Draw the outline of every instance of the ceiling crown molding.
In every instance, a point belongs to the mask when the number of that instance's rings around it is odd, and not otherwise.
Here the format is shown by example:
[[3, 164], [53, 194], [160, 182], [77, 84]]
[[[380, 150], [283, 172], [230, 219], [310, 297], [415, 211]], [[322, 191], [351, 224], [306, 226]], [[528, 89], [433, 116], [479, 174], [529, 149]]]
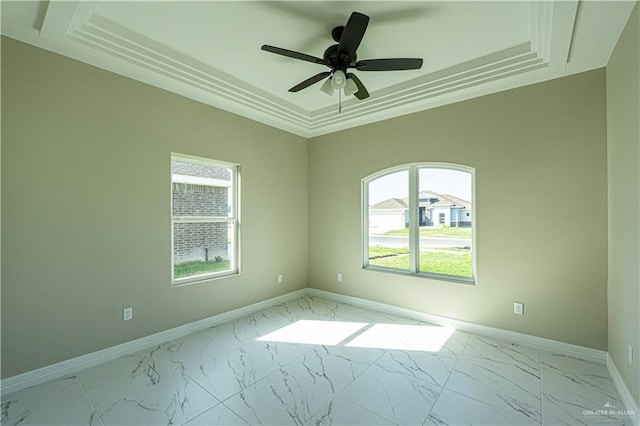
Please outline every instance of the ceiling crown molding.
[[77, 3], [62, 1], [52, 1], [48, 9], [40, 34], [44, 37], [64, 43], [71, 42], [83, 47], [94, 54], [105, 55], [118, 59], [120, 63], [114, 65], [114, 71], [146, 82], [150, 72], [157, 77], [160, 87], [183, 95], [185, 90], [200, 92], [199, 100], [211, 105], [225, 109], [274, 126], [278, 123], [288, 123], [289, 130], [309, 126], [310, 118], [309, 113], [293, 104], [284, 101], [256, 87], [252, 86], [165, 45], [156, 42], [100, 15], [96, 10], [99, 2], [89, 2]]
[[556, 77], [564, 73], [570, 61], [575, 26], [580, 4], [578, 0], [542, 2], [534, 1], [530, 2], [530, 40], [502, 49], [384, 88], [372, 91], [369, 99], [362, 101], [351, 98], [343, 103], [340, 114], [336, 105], [309, 110], [277, 96], [123, 25], [100, 13], [100, 2], [75, 2], [51, 0], [48, 7], [39, 35], [46, 47], [82, 61], [190, 98], [308, 138], [466, 99]]

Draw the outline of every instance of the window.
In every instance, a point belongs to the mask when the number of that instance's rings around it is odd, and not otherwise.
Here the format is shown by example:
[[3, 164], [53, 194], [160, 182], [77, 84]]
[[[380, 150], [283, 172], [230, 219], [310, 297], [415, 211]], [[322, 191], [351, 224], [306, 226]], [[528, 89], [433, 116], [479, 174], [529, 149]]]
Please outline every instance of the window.
[[363, 263], [365, 268], [383, 271], [404, 273], [469, 283], [475, 283], [473, 243], [474, 219], [473, 211], [474, 195], [473, 169], [467, 167], [447, 164], [411, 164], [379, 172], [362, 180], [363, 202]]
[[238, 262], [238, 166], [199, 158], [173, 154], [171, 158], [172, 186], [172, 284], [177, 285], [239, 273]]

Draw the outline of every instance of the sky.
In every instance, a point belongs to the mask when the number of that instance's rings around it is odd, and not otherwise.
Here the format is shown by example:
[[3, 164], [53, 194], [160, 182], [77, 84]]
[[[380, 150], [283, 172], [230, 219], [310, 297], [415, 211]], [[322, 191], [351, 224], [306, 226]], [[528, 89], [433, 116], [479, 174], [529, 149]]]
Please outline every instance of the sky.
[[[471, 202], [472, 187], [471, 184], [471, 174], [466, 172], [448, 169], [432, 169], [421, 169], [419, 175], [420, 187], [420, 191], [428, 190], [442, 194], [450, 194]], [[374, 204], [392, 198], [403, 198], [408, 197], [408, 170], [387, 175], [374, 181], [369, 184], [369, 204]]]

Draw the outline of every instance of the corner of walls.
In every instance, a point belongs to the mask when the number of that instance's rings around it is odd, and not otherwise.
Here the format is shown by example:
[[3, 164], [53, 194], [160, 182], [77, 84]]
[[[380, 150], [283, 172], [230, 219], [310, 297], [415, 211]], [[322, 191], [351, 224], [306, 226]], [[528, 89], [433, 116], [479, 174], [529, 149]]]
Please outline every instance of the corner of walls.
[[628, 387], [627, 384], [618, 369], [610, 354], [607, 352], [606, 359], [606, 366], [608, 371], [624, 405], [629, 412], [633, 423], [636, 426], [640, 426], [640, 404], [635, 399]]
[[[306, 139], [18, 41], [2, 36], [2, 246], [2, 376], [7, 377], [137, 339], [306, 287], [308, 280], [308, 159]], [[171, 287], [170, 154], [174, 152], [241, 165], [242, 274], [178, 287]], [[134, 321], [122, 322], [122, 308], [134, 307]], [[276, 275], [284, 274], [284, 282], [278, 285]]]
[[607, 98], [608, 224], [608, 351], [617, 376], [626, 384], [636, 405], [640, 405], [640, 265], [638, 261], [640, 257], [640, 123], [638, 119], [640, 115], [640, 4], [636, 4], [606, 68]]

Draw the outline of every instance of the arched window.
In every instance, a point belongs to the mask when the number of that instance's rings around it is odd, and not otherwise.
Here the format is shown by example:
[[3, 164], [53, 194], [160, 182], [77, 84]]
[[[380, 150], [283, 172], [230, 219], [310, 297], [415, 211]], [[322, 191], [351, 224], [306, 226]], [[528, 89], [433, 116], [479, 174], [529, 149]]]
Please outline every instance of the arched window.
[[383, 271], [404, 273], [469, 283], [475, 283], [474, 244], [474, 169], [465, 166], [437, 163], [420, 163], [400, 166], [381, 171], [362, 180], [363, 201], [363, 264], [365, 268]]

